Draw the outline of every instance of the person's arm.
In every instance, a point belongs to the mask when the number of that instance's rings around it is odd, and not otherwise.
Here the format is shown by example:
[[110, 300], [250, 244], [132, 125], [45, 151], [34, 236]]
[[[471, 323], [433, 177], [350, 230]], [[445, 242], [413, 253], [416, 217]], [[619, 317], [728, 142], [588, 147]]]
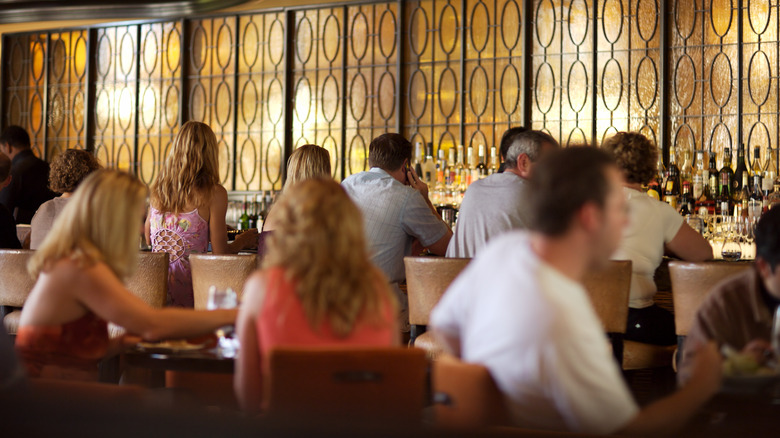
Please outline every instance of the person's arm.
[[617, 433], [626, 435], [665, 436], [679, 431], [701, 406], [714, 395], [720, 386], [721, 376], [721, 358], [715, 343], [710, 342], [697, 350], [693, 373], [687, 385], [672, 395], [649, 405], [637, 414], [633, 419]]
[[687, 224], [683, 223], [672, 240], [665, 245], [671, 252], [682, 259], [687, 261], [698, 262], [713, 258], [712, 248], [708, 241], [701, 235]]
[[82, 279], [73, 288], [77, 299], [99, 317], [125, 328], [130, 334], [136, 334], [149, 341], [157, 341], [166, 339], [183, 338], [207, 334], [222, 326], [234, 324], [238, 312], [234, 309], [225, 309], [210, 311], [195, 311], [190, 309], [168, 308], [156, 309], [149, 306], [126, 289], [110, 269], [104, 263], [98, 263], [90, 267], [84, 268]]
[[434, 329], [433, 332], [435, 338], [439, 340], [445, 353], [457, 358], [460, 358], [460, 339], [456, 336], [454, 334], [450, 334], [443, 331]]
[[429, 198], [428, 193], [429, 189], [426, 183], [420, 180], [415, 170], [410, 166], [407, 171], [407, 179], [409, 186], [413, 188], [419, 192], [422, 196], [424, 200], [435, 216], [440, 216], [436, 209], [433, 205]]
[[252, 275], [247, 281], [244, 287], [242, 307], [239, 312], [236, 329], [237, 334], [241, 347], [241, 353], [235, 361], [234, 390], [241, 409], [248, 412], [256, 412], [260, 410], [262, 403], [262, 361], [259, 348], [259, 337], [257, 331], [257, 316], [261, 309], [265, 293], [265, 279], [263, 271]]
[[453, 235], [452, 231], [448, 229], [446, 234], [438, 240], [433, 244], [428, 246], [430, 252], [436, 255], [443, 256], [446, 254], [447, 248], [451, 239]]
[[144, 235], [147, 246], [151, 246], [150, 227], [150, 218], [151, 214], [149, 213], [148, 213], [145, 220], [144, 225]]
[[250, 247], [257, 241], [257, 230], [247, 230], [238, 235], [232, 243], [227, 244], [227, 227], [225, 219], [227, 210], [228, 199], [226, 189], [220, 185], [216, 185], [212, 191], [211, 202], [209, 208], [209, 224], [210, 240], [213, 254], [234, 254], [245, 248]]

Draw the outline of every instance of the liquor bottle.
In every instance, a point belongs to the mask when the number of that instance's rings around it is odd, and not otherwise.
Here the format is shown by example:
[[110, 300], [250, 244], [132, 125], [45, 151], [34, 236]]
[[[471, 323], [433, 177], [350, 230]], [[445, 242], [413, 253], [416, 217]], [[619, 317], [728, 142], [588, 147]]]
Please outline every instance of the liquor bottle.
[[436, 161], [436, 177], [435, 184], [431, 201], [435, 205], [441, 205], [446, 203], [445, 196], [445, 174], [446, 162], [444, 158], [444, 150], [440, 147], [438, 151], [438, 158]]
[[423, 178], [422, 167], [422, 161], [423, 157], [422, 144], [421, 142], [415, 142], [415, 148], [412, 165], [415, 171], [419, 178]]
[[428, 185], [429, 189], [433, 187], [436, 180], [436, 167], [433, 156], [433, 144], [429, 142], [426, 146], [426, 153], [425, 160], [422, 164], [422, 178], [424, 182]]
[[719, 185], [719, 172], [717, 169], [716, 160], [716, 156], [711, 150], [708, 154], [709, 159], [708, 168], [708, 184], [711, 190], [711, 194], [713, 198], [717, 198], [719, 195], [718, 187]]
[[705, 184], [708, 184], [705, 180], [703, 156], [703, 151], [697, 151], [696, 156], [696, 169], [692, 177], [692, 183], [693, 199], [698, 200], [702, 196], [704, 189]]
[[680, 198], [680, 214], [684, 217], [691, 215], [694, 211], [694, 200], [691, 193], [691, 187], [689, 181], [684, 181], [682, 184], [682, 194]]
[[664, 190], [664, 201], [668, 203], [676, 209], [677, 207], [680, 194], [680, 189], [681, 185], [680, 180], [680, 171], [676, 164], [676, 155], [674, 146], [671, 146], [669, 155], [670, 159], [668, 169], [668, 175]]
[[731, 191], [731, 176], [729, 172], [732, 169], [728, 168], [728, 171], [721, 170], [719, 177], [719, 188], [718, 190], [719, 194], [716, 200], [716, 214], [726, 216], [731, 215], [732, 200]]
[[457, 156], [458, 163], [456, 169], [458, 189], [461, 193], [465, 192], [467, 186], [468, 174], [468, 170], [465, 165], [465, 156], [464, 149], [463, 145], [458, 145]]
[[478, 151], [478, 163], [476, 166], [476, 171], [477, 169], [479, 179], [485, 178], [488, 174], [488, 169], [485, 163], [485, 146], [480, 143]]
[[238, 230], [243, 231], [250, 229], [249, 222], [249, 217], [247, 209], [247, 197], [245, 194], [243, 202], [243, 212], [239, 219], [238, 226]]
[[455, 156], [456, 148], [453, 146], [451, 146], [448, 151], [448, 155], [447, 164], [445, 172], [445, 183], [448, 189], [448, 190], [452, 190], [456, 185], [456, 179], [457, 175], [456, 168], [456, 154]]
[[756, 175], [759, 179], [759, 184], [761, 184], [761, 180], [763, 171], [760, 161], [760, 147], [756, 146], [754, 149], [753, 158], [750, 174], [754, 180], [750, 183], [752, 188], [754, 186]]
[[692, 183], [693, 170], [691, 160], [691, 154], [689, 149], [685, 149], [684, 154], [684, 158], [683, 163], [680, 169], [680, 174], [681, 184], [687, 181], [687, 182]]
[[767, 209], [771, 209], [776, 207], [780, 202], [780, 180], [775, 180], [773, 186], [773, 190], [767, 197], [767, 205], [768, 203]]
[[749, 205], [751, 197], [748, 174], [748, 172], [746, 171], [742, 173], [741, 189], [734, 204], [738, 204], [737, 212], [736, 216], [748, 217], [749, 211]]
[[499, 167], [499, 160], [495, 145], [491, 147], [490, 158], [490, 165], [488, 173], [489, 174], [491, 175], [497, 172]]
[[269, 207], [265, 205], [264, 201], [263, 192], [256, 194], [255, 199], [255, 203], [257, 206], [257, 214], [256, 227], [258, 230], [262, 230], [264, 222], [267, 216], [268, 210]]
[[779, 149], [773, 149], [769, 148], [767, 160], [765, 162], [762, 174], [762, 186], [765, 203], [764, 210], [768, 210], [768, 200], [769, 194], [773, 192], [774, 184], [777, 177], [776, 159], [776, 155]]
[[696, 201], [695, 208], [696, 206], [696, 212], [701, 216], [712, 215], [716, 214], [716, 206], [715, 197], [711, 194], [717, 192], [717, 187], [714, 180], [712, 184], [705, 184], [702, 194]]
[[465, 158], [465, 164], [467, 172], [466, 187], [470, 186], [472, 182], [478, 179], [478, 175], [475, 179], [475, 175], [476, 171], [473, 161], [473, 146], [469, 146], [467, 149], [467, 154]]
[[744, 144], [741, 144], [738, 150], [737, 157], [737, 165], [734, 171], [734, 177], [732, 181], [732, 193], [737, 193], [741, 192], [743, 185], [743, 179], [742, 177], [743, 173], [749, 172], [746, 166], [745, 159]]
[[725, 147], [724, 150], [723, 166], [719, 172], [718, 176], [719, 184], [719, 197], [723, 189], [723, 185], [725, 182], [728, 191], [727, 195], [730, 201], [733, 199], [734, 189], [734, 185], [733, 181], [735, 177], [734, 172], [731, 167], [731, 152], [729, 147]]
[[255, 197], [251, 204], [251, 208], [249, 214], [249, 229], [254, 229], [258, 228], [257, 224], [259, 215], [259, 207], [256, 196]]
[[[762, 181], [754, 175], [753, 184], [753, 188], [750, 194], [748, 205], [748, 217], [752, 220], [757, 220], [763, 212], [764, 202], [764, 198], [762, 190]], [[756, 174], [760, 175], [760, 171]]]

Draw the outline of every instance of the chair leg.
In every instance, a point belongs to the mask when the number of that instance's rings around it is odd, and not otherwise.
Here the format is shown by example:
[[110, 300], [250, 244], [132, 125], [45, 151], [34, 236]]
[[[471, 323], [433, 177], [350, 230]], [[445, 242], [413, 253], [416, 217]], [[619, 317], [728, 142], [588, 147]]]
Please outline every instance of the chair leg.
[[620, 368], [622, 369], [623, 365], [623, 354], [624, 350], [623, 341], [623, 333], [607, 333], [612, 347], [614, 357], [617, 361]]

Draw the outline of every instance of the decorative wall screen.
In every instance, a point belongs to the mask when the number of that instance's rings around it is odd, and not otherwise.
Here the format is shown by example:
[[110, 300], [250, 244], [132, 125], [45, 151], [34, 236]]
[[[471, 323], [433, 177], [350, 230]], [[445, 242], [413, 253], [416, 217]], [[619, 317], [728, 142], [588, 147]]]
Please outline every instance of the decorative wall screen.
[[546, 130], [564, 144], [583, 143], [597, 145], [616, 130], [640, 130], [663, 147], [712, 151], [721, 166], [723, 146], [745, 143], [748, 149], [778, 147], [780, 6], [776, 2], [735, 0], [395, 0], [352, 3], [341, 6], [312, 6], [88, 28], [4, 35], [2, 71], [2, 125], [18, 124], [30, 131], [36, 153], [48, 160], [67, 147], [91, 149], [106, 165], [135, 172], [147, 184], [154, 180], [181, 122], [192, 119], [209, 123], [219, 138], [221, 176], [227, 188], [242, 191], [281, 189], [287, 155], [303, 143], [317, 143], [330, 150], [334, 175], [339, 179], [367, 168], [368, 143], [379, 133], [398, 130], [414, 142], [432, 142], [437, 147], [496, 145], [508, 126], [523, 125]]

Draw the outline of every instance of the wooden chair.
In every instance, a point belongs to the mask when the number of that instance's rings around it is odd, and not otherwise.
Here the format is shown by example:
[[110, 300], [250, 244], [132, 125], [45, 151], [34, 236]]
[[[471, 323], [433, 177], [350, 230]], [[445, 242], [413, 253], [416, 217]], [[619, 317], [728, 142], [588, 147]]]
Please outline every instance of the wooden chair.
[[611, 342], [614, 354], [619, 363], [623, 365], [624, 347], [623, 337], [626, 331], [628, 312], [628, 305], [632, 268], [632, 261], [610, 261], [608, 266], [601, 270], [588, 272], [583, 283], [592, 303], [593, 307], [603, 326]]
[[432, 375], [435, 423], [437, 427], [456, 430], [478, 429], [495, 426], [505, 426], [509, 424], [509, 415], [504, 396], [497, 387], [488, 369], [481, 365], [465, 363], [449, 355], [443, 355], [433, 362], [433, 371]]
[[426, 332], [430, 314], [433, 309], [449, 286], [471, 260], [466, 258], [416, 257], [404, 257], [407, 282], [407, 291], [409, 303], [409, 320], [411, 327], [410, 345], [424, 349], [432, 360], [442, 353], [442, 348], [431, 334]]
[[343, 421], [372, 423], [383, 422], [419, 424], [425, 401], [427, 368], [428, 364], [423, 350], [404, 348], [285, 348], [272, 350], [269, 356], [270, 372], [268, 383], [269, 418], [292, 420], [303, 418], [319, 421]]
[[0, 306], [4, 325], [9, 334], [15, 335], [18, 328], [21, 315], [21, 311], [16, 309], [22, 308], [36, 280], [27, 272], [27, 265], [34, 252], [30, 250], [0, 250]]
[[239, 300], [243, 291], [244, 282], [257, 267], [257, 256], [253, 254], [245, 255], [220, 255], [192, 254], [189, 258], [192, 272], [194, 296], [194, 309], [206, 309], [208, 300], [208, 291], [211, 286], [215, 286], [219, 289], [232, 288], [238, 295]]
[[678, 340], [678, 351], [682, 351], [685, 338], [688, 334], [699, 307], [714, 287], [727, 278], [743, 272], [751, 268], [752, 264], [743, 262], [702, 262], [698, 263], [677, 261], [671, 261], [669, 267], [672, 289], [675, 323]]
[[[162, 252], [140, 252], [138, 257], [137, 266], [131, 277], [127, 279], [126, 284], [127, 289], [142, 300], [148, 305], [155, 308], [163, 308], [167, 302], [168, 284], [169, 254]], [[124, 329], [111, 323], [109, 326], [109, 333], [112, 338], [118, 337], [125, 333]]]

